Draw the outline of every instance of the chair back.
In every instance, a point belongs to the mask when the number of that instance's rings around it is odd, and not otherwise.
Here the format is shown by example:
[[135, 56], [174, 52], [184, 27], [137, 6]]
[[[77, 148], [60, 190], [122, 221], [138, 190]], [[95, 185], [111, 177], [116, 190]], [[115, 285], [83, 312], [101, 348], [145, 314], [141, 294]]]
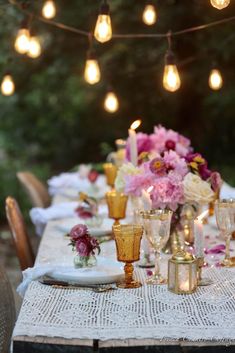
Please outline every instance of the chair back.
[[7, 197], [6, 202], [6, 214], [13, 238], [16, 250], [20, 265], [22, 271], [29, 267], [33, 267], [35, 258], [31, 246], [23, 217], [18, 205], [17, 201], [11, 197]]
[[17, 177], [26, 192], [30, 199], [33, 206], [34, 207], [42, 207], [44, 208], [49, 206], [50, 204], [50, 197], [48, 193], [47, 189], [44, 185], [35, 175], [30, 172], [17, 172]]
[[0, 353], [5, 353], [9, 352], [10, 343], [16, 316], [15, 313], [15, 306], [13, 294], [10, 283], [5, 272], [4, 268], [0, 266], [0, 323]]

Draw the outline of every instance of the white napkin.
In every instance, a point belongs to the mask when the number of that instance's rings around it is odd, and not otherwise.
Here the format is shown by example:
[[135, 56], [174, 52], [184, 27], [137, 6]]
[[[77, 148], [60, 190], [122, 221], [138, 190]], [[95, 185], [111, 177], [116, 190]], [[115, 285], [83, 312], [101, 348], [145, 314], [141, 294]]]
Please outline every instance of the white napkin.
[[[54, 271], [65, 272], [69, 270], [71, 270], [71, 266], [61, 266], [43, 265], [39, 265], [31, 268], [28, 268], [22, 272], [23, 276], [23, 279], [19, 286], [17, 287], [17, 291], [21, 297], [23, 297], [29, 285], [32, 281], [36, 280], [42, 276], [47, 275], [52, 275]], [[83, 269], [79, 269], [80, 271]]]
[[77, 190], [78, 191], [84, 191], [88, 189], [91, 183], [90, 182], [87, 178], [85, 179], [80, 177], [78, 172], [73, 172], [75, 173], [63, 173], [57, 176], [55, 176], [48, 180], [49, 190], [49, 192], [52, 196], [58, 193], [62, 189], [69, 188], [73, 188]]
[[77, 202], [64, 202], [66, 203], [61, 203], [53, 205], [47, 208], [46, 209], [37, 207], [38, 208], [32, 208], [30, 211], [30, 217], [32, 221], [35, 226], [37, 235], [41, 236], [48, 221], [55, 219], [73, 217], [77, 216], [75, 212], [76, 207], [78, 207], [79, 203]]

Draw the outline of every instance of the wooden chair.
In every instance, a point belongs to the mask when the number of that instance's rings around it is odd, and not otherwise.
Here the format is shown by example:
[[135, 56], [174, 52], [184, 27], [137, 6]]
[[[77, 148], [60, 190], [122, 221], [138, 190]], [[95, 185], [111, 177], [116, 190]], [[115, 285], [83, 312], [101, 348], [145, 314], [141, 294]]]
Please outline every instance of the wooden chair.
[[15, 306], [13, 294], [10, 283], [7, 277], [5, 270], [0, 265], [0, 323], [0, 353], [7, 353], [9, 350], [12, 333], [16, 317], [15, 312]]
[[33, 174], [29, 172], [17, 172], [17, 177], [26, 192], [30, 199], [33, 206], [34, 207], [42, 207], [44, 208], [49, 206], [50, 204], [50, 197], [48, 193], [47, 189], [41, 181]]
[[22, 271], [29, 267], [33, 267], [35, 258], [32, 249], [29, 238], [23, 218], [22, 214], [19, 208], [17, 201], [11, 197], [7, 197], [6, 202], [6, 214], [10, 228], [12, 233], [15, 246], [20, 265]]

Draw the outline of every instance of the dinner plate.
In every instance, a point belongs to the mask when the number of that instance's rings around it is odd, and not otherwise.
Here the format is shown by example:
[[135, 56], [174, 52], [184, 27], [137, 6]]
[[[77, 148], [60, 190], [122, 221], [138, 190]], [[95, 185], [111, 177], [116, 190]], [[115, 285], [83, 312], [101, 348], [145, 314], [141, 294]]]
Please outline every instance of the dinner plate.
[[59, 223], [55, 225], [55, 228], [59, 231], [65, 234], [69, 233], [73, 226], [77, 225], [78, 224], [86, 224], [89, 230], [89, 232], [92, 236], [97, 237], [107, 235], [112, 233], [112, 229], [113, 221], [112, 219], [105, 218], [100, 226], [91, 226], [91, 223], [85, 221], [78, 218], [72, 218], [63, 221], [62, 219], [60, 223]]
[[66, 281], [72, 284], [77, 283], [82, 285], [95, 284], [105, 284], [117, 282], [123, 279], [124, 275], [123, 265], [114, 260], [98, 256], [97, 259], [97, 265], [93, 267], [89, 268], [85, 268], [79, 269], [73, 266], [69, 267], [67, 266], [63, 269], [54, 270], [50, 275], [53, 279], [59, 280]]

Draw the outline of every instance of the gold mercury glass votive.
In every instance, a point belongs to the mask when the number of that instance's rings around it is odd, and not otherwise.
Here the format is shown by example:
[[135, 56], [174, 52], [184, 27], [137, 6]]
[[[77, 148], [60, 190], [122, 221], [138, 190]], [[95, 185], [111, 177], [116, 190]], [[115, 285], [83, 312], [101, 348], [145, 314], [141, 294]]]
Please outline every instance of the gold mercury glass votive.
[[120, 219], [124, 219], [126, 215], [126, 209], [128, 197], [124, 193], [120, 193], [114, 190], [106, 193], [106, 201], [108, 206], [109, 218], [111, 218], [115, 220], [114, 225], [118, 225]]
[[168, 263], [168, 290], [176, 294], [190, 294], [194, 292], [197, 287], [197, 277], [198, 263], [196, 258], [191, 254], [184, 251], [180, 251], [171, 258]]
[[118, 261], [125, 262], [124, 270], [125, 272], [125, 281], [117, 284], [118, 288], [137, 288], [141, 286], [141, 283], [133, 279], [133, 273], [134, 269], [132, 263], [138, 261], [140, 257], [140, 245], [143, 232], [143, 228], [141, 225], [130, 224], [126, 225], [119, 225], [113, 226], [113, 230], [115, 238], [116, 247], [117, 253], [117, 257]]
[[115, 181], [117, 174], [117, 166], [111, 163], [105, 163], [104, 162], [103, 167], [106, 177], [107, 184], [112, 188], [114, 188]]

